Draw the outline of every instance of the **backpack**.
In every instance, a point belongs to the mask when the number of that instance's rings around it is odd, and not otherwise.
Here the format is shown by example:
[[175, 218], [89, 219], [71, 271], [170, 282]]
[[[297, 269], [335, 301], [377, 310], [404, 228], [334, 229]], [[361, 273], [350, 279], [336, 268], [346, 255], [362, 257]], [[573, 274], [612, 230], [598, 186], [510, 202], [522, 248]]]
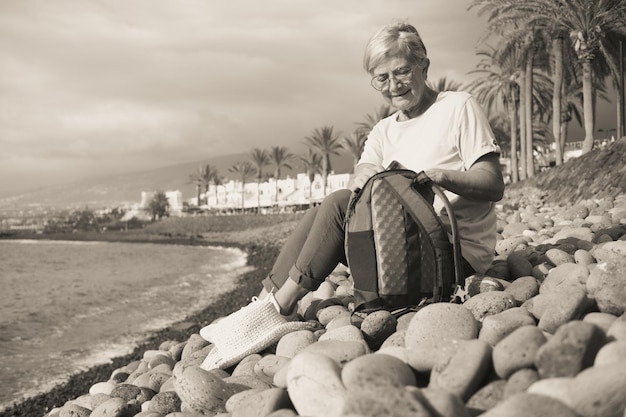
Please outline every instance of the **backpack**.
[[[369, 312], [381, 309], [393, 310], [402, 307], [423, 305], [430, 302], [449, 301], [456, 286], [462, 288], [464, 280], [462, 272], [461, 253], [455, 217], [449, 202], [441, 189], [429, 179], [424, 172], [417, 173], [406, 169], [388, 169], [373, 176], [351, 196], [345, 219], [345, 247], [347, 260], [354, 283], [355, 311]], [[442, 200], [451, 222], [452, 243], [443, 225], [432, 206], [435, 194]]]

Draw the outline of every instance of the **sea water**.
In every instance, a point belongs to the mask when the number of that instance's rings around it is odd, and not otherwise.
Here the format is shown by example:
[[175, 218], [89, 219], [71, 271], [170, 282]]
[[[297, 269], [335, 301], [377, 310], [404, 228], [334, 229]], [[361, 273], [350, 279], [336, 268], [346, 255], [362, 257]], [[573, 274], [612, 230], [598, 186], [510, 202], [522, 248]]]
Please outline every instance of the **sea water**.
[[152, 331], [181, 320], [191, 313], [201, 310], [235, 285], [236, 277], [247, 270], [245, 254], [237, 249], [210, 247], [129, 243], [52, 241], [44, 240], [0, 240], [0, 410], [26, 397], [48, 390], [67, 379], [69, 375], [128, 353]]

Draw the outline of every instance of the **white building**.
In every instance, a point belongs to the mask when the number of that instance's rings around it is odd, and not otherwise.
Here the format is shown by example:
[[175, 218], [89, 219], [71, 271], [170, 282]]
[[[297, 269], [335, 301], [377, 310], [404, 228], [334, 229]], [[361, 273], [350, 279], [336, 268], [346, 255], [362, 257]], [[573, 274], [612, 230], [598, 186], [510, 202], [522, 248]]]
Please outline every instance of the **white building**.
[[[311, 203], [319, 203], [327, 195], [339, 189], [346, 188], [351, 174], [332, 174], [328, 176], [326, 189], [324, 193], [322, 178], [317, 174], [312, 183], [307, 175], [299, 172], [296, 177], [276, 180], [272, 178], [262, 183], [252, 182], [246, 183], [242, 190], [242, 182], [238, 180], [232, 180], [222, 185], [211, 184], [206, 194], [201, 195], [202, 199], [207, 201], [206, 209], [249, 209], [256, 208], [267, 209], [273, 207], [303, 206]], [[190, 204], [197, 205], [197, 198], [195, 197], [189, 200]]]

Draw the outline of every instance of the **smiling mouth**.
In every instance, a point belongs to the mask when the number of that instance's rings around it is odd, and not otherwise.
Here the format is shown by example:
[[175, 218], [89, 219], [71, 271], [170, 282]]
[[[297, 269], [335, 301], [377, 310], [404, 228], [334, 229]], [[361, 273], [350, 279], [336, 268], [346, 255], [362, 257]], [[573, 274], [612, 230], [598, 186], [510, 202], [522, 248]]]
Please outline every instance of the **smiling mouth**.
[[410, 90], [409, 90], [405, 91], [405, 92], [401, 94], [397, 94], [392, 96], [393, 98], [400, 97], [404, 96], [409, 93]]

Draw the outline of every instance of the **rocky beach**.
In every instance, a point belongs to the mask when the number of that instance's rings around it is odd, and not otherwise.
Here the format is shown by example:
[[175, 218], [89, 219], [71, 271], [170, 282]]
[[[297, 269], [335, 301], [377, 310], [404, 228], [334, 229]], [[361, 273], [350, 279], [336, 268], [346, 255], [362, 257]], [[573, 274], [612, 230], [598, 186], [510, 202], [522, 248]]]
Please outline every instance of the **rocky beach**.
[[156, 417], [211, 416], [255, 417], [324, 416], [427, 416], [431, 417], [496, 416], [626, 416], [626, 395], [626, 137], [603, 149], [594, 151], [508, 188], [499, 206], [497, 255], [487, 274], [468, 277], [465, 287], [468, 295], [462, 304], [436, 303], [397, 318], [384, 310], [368, 315], [358, 326], [351, 323], [352, 283], [347, 270], [338, 268], [316, 292], [308, 294], [299, 304], [299, 320], [314, 322], [315, 329], [290, 332], [268, 349], [249, 356], [225, 370], [205, 371], [199, 367], [213, 346], [198, 335], [202, 327], [248, 303], [259, 290], [258, 282], [267, 272], [290, 225], [279, 233], [260, 232], [253, 240], [236, 235], [207, 237], [197, 245], [215, 241], [244, 248], [254, 270], [241, 277], [237, 288], [200, 313], [155, 334], [129, 355], [75, 376], [66, 384], [0, 412], [0, 416]]

